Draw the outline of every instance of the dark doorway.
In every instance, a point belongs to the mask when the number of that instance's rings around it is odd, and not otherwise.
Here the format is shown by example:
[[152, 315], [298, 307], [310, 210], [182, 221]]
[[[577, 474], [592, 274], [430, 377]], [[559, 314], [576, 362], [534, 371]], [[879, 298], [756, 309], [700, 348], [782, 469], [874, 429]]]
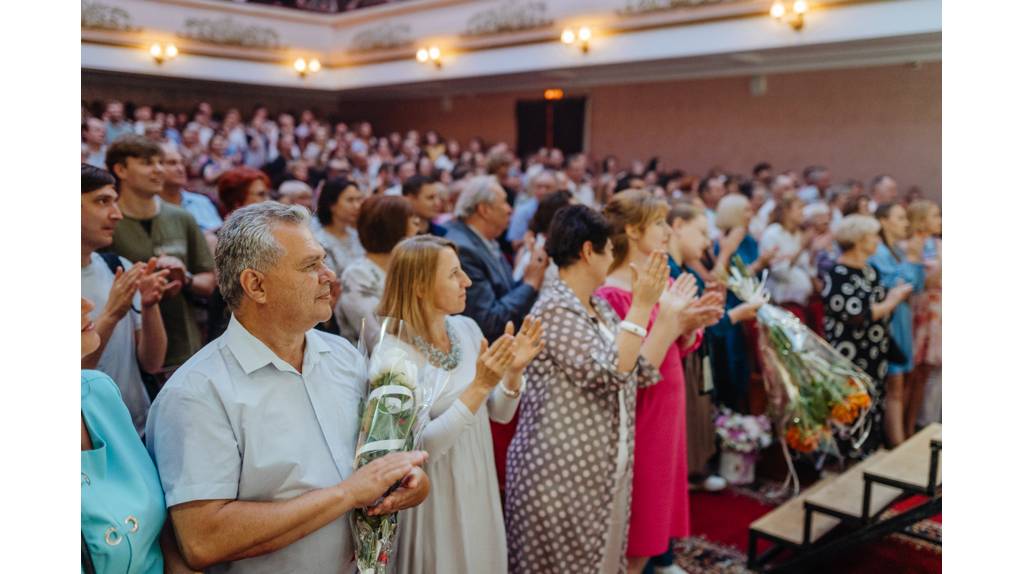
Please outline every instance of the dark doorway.
[[557, 100], [525, 100], [517, 102], [516, 111], [517, 133], [517, 155], [523, 157], [543, 147], [555, 147], [560, 149], [566, 156], [583, 151], [583, 138], [586, 103], [585, 97]]

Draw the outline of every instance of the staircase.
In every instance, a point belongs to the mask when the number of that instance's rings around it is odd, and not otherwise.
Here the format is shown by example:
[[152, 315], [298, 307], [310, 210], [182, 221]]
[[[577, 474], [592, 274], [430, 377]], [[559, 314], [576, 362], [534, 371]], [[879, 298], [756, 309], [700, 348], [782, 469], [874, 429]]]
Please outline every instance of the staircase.
[[[941, 512], [941, 424], [935, 423], [925, 428], [891, 451], [880, 451], [840, 474], [823, 478], [808, 489], [751, 524], [749, 528], [748, 568], [769, 571], [801, 571], [831, 553], [895, 532], [922, 537], [906, 529], [920, 520]], [[882, 521], [878, 520], [883, 512], [898, 500], [913, 494], [927, 496], [929, 501], [913, 509]], [[786, 549], [792, 550], [795, 556], [785, 563], [769, 568], [770, 561]], [[760, 556], [757, 552], [758, 540], [770, 541], [773, 545]], [[829, 536], [841, 523], [848, 526], [841, 535]]]

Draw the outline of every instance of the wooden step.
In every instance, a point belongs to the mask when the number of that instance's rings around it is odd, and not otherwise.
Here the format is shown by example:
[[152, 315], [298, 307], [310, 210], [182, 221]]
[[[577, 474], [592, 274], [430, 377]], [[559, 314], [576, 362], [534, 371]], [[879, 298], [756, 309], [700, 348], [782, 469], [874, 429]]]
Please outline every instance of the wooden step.
[[[829, 510], [854, 520], [860, 519], [863, 511], [864, 479], [865, 470], [879, 464], [892, 453], [880, 450], [847, 470], [833, 480], [825, 487], [817, 491], [805, 501], [809, 504]], [[899, 489], [881, 484], [873, 484], [870, 513], [873, 517], [894, 501], [903, 492]], [[823, 515], [818, 513], [814, 518], [814, 522], [820, 520]]]
[[[803, 544], [804, 512], [804, 501], [833, 482], [836, 478], [826, 478], [819, 481], [810, 488], [787, 501], [774, 510], [758, 519], [750, 525], [750, 529], [759, 533], [797, 545]], [[816, 542], [840, 523], [839, 519], [829, 516], [815, 516], [808, 543]]]
[[[931, 456], [931, 444], [933, 440], [941, 442], [941, 423], [934, 423], [920, 431], [891, 451], [884, 459], [873, 465], [865, 471], [869, 476], [896, 481], [924, 490], [928, 487]], [[936, 486], [941, 485], [941, 450], [938, 459], [936, 479]]]

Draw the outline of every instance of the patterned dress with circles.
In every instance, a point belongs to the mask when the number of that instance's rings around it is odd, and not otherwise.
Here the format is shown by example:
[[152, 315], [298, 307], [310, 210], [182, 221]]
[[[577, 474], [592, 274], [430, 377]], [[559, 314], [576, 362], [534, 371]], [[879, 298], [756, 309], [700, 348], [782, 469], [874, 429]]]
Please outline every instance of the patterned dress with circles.
[[[641, 357], [634, 371], [622, 374], [616, 368], [618, 357], [616, 345], [601, 335], [600, 327], [565, 283], [560, 280], [545, 284], [531, 313], [544, 323], [544, 349], [525, 371], [531, 386], [521, 398], [518, 428], [507, 454], [506, 517], [510, 571], [514, 574], [567, 572], [600, 574], [610, 528], [616, 484], [632, 483], [636, 390], [659, 382], [659, 370]], [[624, 399], [627, 434], [625, 476], [615, 476], [620, 440], [620, 390]], [[591, 303], [605, 325], [617, 336], [619, 318], [605, 300], [592, 296]], [[624, 537], [618, 550], [620, 572], [626, 572], [626, 541]]]
[[884, 381], [888, 366], [887, 357], [890, 343], [886, 316], [876, 320], [871, 317], [871, 306], [880, 302], [886, 297], [886, 290], [880, 283], [877, 271], [869, 265], [862, 269], [853, 268], [837, 263], [827, 274], [822, 295], [826, 303], [825, 338], [837, 351], [867, 373], [875, 381], [878, 397], [872, 407], [872, 435], [865, 444], [863, 452], [869, 452], [880, 443], [882, 435], [882, 409], [884, 402]]

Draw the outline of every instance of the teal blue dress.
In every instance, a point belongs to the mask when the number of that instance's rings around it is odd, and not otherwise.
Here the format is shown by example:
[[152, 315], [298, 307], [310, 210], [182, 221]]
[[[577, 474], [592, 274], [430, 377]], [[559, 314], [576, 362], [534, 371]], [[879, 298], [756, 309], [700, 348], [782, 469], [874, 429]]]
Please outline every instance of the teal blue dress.
[[[880, 241], [875, 253], [867, 261], [878, 270], [881, 284], [889, 291], [901, 283], [911, 284], [916, 295], [924, 290], [925, 273], [923, 264], [906, 261], [904, 252], [897, 247], [894, 251]], [[890, 362], [888, 368], [889, 375], [910, 373], [914, 365], [912, 329], [913, 323], [912, 310], [908, 301], [904, 300], [893, 311], [890, 322], [891, 343], [895, 343], [907, 358], [903, 363]]]
[[163, 572], [163, 559], [158, 540], [166, 518], [163, 493], [157, 471], [137, 433], [116, 385], [107, 375], [99, 371], [83, 370], [81, 374], [81, 411], [91, 438], [93, 449], [81, 452], [81, 524], [82, 534], [97, 573], [159, 574]]

